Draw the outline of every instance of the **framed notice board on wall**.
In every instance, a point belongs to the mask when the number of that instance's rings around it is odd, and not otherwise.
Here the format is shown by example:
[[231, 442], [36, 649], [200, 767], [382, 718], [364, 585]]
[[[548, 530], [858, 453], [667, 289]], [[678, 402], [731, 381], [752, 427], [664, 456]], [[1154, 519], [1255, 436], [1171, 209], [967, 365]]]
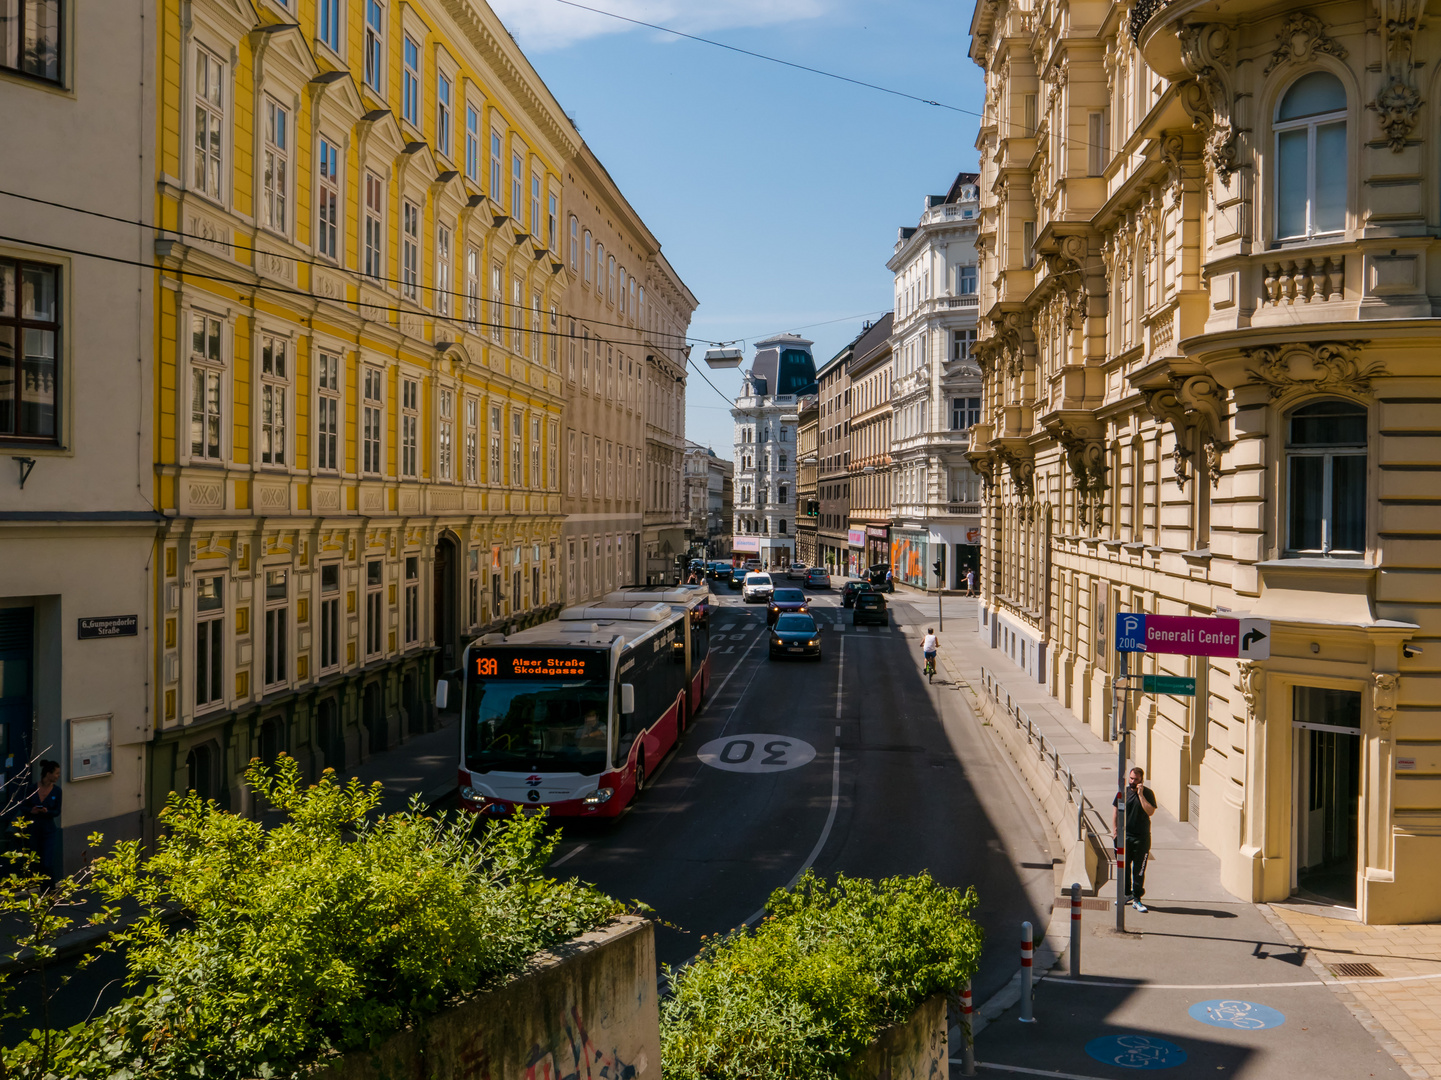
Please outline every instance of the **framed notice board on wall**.
[[74, 781], [109, 775], [112, 771], [112, 749], [111, 714], [70, 719], [68, 723], [70, 768], [69, 779]]

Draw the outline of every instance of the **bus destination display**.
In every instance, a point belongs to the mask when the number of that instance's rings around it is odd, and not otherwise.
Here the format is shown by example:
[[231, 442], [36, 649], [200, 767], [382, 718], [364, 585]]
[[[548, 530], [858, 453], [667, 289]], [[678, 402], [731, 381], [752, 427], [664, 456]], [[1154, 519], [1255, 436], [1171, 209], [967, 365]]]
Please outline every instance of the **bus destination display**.
[[472, 666], [470, 672], [472, 677], [504, 679], [569, 679], [607, 678], [608, 654], [600, 651], [533, 648], [510, 649], [484, 650], [472, 654]]

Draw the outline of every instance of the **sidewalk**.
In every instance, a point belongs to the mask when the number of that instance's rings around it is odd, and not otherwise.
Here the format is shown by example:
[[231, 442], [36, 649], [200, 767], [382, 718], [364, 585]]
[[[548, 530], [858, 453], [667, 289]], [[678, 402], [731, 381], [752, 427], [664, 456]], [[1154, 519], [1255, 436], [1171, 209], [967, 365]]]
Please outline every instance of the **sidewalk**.
[[[1051, 939], [1065, 951], [1053, 969], [1036, 973], [1035, 1024], [1022, 1024], [1016, 1007], [981, 1009], [975, 1044], [978, 1075], [1052, 1073], [1087, 1080], [1143, 1069], [1183, 1067], [1178, 1074], [1262, 1078], [1286, 1075], [1419, 1078], [1441, 1074], [1441, 977], [1441, 947], [1441, 928], [1368, 927], [1328, 916], [1331, 911], [1245, 903], [1219, 886], [1219, 860], [1200, 844], [1193, 829], [1160, 808], [1153, 818], [1152, 860], [1147, 872], [1146, 915], [1126, 909], [1126, 934], [1115, 932], [1114, 882], [1083, 902], [1080, 979], [1069, 978], [1069, 904], [1059, 899], [1051, 921]], [[1054, 747], [1060, 776], [1069, 770], [1107, 829], [1117, 785], [1115, 745], [1098, 739], [1041, 686], [981, 639], [974, 600], [946, 597], [941, 670], [993, 729], [1011, 757], [1037, 754], [1005, 710], [997, 708], [982, 688], [982, 667], [1045, 739], [1048, 759]], [[1332, 964], [1370, 962], [1385, 976], [1413, 981], [1384, 983], [1329, 970]], [[937, 604], [933, 594], [921, 609], [929, 616]]]

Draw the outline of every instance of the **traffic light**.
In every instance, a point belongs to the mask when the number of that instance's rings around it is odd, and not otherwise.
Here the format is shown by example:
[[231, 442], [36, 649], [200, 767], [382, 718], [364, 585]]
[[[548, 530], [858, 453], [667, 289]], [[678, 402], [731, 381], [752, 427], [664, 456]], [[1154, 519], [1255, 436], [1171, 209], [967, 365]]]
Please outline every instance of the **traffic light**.
[[939, 581], [944, 585], [945, 573], [945, 549], [941, 547], [938, 551], [938, 558], [933, 564], [933, 569]]

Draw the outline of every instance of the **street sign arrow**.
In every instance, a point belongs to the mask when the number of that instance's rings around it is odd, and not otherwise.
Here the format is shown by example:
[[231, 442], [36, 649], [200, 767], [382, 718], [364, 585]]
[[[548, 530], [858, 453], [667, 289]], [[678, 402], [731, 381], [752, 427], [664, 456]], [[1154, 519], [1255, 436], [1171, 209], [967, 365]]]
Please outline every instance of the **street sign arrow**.
[[1245, 618], [1238, 620], [1238, 629], [1240, 634], [1238, 658], [1248, 660], [1264, 660], [1269, 658], [1271, 630], [1269, 620]]

